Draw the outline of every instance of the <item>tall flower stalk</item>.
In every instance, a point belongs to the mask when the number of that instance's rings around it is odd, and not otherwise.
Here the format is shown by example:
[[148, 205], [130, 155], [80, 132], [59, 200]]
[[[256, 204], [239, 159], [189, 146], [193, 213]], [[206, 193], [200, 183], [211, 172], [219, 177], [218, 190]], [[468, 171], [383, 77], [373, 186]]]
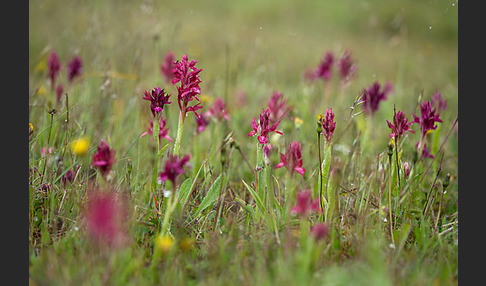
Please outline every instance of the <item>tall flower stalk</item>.
[[432, 108], [432, 105], [430, 101], [424, 101], [420, 106], [421, 115], [420, 117], [414, 114], [414, 121], [411, 122], [419, 124], [421, 135], [420, 140], [417, 146], [417, 152], [421, 158], [424, 154], [426, 135], [437, 128], [436, 122], [443, 122], [439, 117], [441, 115], [437, 112], [437, 108]]
[[[266, 178], [266, 166], [265, 161], [263, 149], [265, 145], [269, 142], [268, 137], [271, 132], [275, 132], [283, 136], [282, 132], [277, 130], [278, 125], [280, 121], [270, 124], [270, 109], [264, 109], [260, 115], [258, 122], [257, 122], [256, 118], [253, 119], [252, 124], [252, 128], [253, 130], [248, 133], [247, 137], [252, 137], [256, 135], [258, 140], [256, 144], [257, 152], [257, 163], [256, 168], [257, 174], [257, 187], [258, 193], [262, 198], [263, 194], [263, 189], [265, 185], [264, 178]], [[261, 172], [262, 168], [265, 172], [265, 173]]]
[[[177, 136], [175, 140], [173, 154], [177, 156], [179, 153], [184, 122], [188, 112], [194, 112], [195, 116], [199, 118], [197, 111], [203, 107], [198, 96], [202, 93], [199, 85], [201, 81], [198, 74], [203, 70], [195, 67], [197, 61], [195, 60], [189, 61], [187, 55], [183, 55], [181, 61], [174, 62], [174, 68], [170, 71], [173, 75], [172, 83], [177, 86], [178, 97], [177, 99], [180, 110], [178, 122]], [[193, 105], [189, 105], [194, 99], [198, 102]]]
[[[326, 111], [324, 117], [319, 114], [318, 129], [317, 127], [318, 135], [318, 148], [320, 149], [320, 130], [326, 141], [326, 146], [324, 160], [322, 163], [320, 162], [320, 176], [321, 180], [319, 192], [319, 196], [321, 204], [321, 208], [323, 208], [323, 203], [325, 200], [324, 193], [327, 193], [329, 207], [328, 208], [328, 212], [326, 212], [326, 220], [329, 216], [329, 213], [331, 213], [330, 219], [332, 219], [332, 212], [334, 209], [335, 202], [337, 198], [333, 191], [328, 188], [329, 174], [331, 157], [332, 139], [334, 134], [336, 123], [334, 120], [335, 114], [331, 107]], [[323, 184], [324, 178], [326, 179], [325, 190], [323, 188]], [[320, 160], [320, 154], [318, 159]]]
[[415, 133], [415, 131], [409, 128], [412, 123], [413, 122], [409, 122], [405, 115], [403, 111], [396, 112], [396, 109], [394, 105], [394, 110], [393, 123], [387, 120], [386, 121], [388, 125], [392, 132], [390, 136], [393, 140], [394, 138], [396, 163], [398, 177], [399, 191], [401, 190], [400, 177], [400, 167], [398, 156], [398, 150], [399, 140], [408, 132]]

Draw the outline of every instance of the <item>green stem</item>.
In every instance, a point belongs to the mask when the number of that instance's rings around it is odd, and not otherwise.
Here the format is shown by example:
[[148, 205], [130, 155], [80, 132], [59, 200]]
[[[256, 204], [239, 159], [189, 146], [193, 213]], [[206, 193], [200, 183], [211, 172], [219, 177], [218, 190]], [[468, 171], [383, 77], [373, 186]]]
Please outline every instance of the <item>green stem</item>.
[[181, 138], [182, 137], [183, 125], [185, 116], [186, 115], [181, 112], [179, 114], [178, 126], [176, 138], [174, 145], [173, 154], [176, 156], [180, 155], [179, 154]]
[[264, 205], [265, 203], [264, 194], [265, 178], [264, 170], [265, 168], [263, 152], [263, 145], [261, 144], [257, 141], [257, 162], [256, 166], [257, 176], [257, 189], [258, 195], [262, 198]]
[[395, 244], [393, 233], [393, 225], [392, 206], [392, 156], [389, 156], [389, 187], [388, 196], [389, 212], [389, 216], [390, 232], [392, 243]]
[[160, 145], [158, 134], [159, 134], [159, 119], [155, 118], [154, 117], [153, 124], [153, 139], [156, 145], [155, 156], [152, 177], [152, 188], [153, 192], [155, 192], [157, 183], [158, 165], [159, 166], [158, 156]]
[[168, 202], [161, 228], [160, 235], [166, 236], [169, 232], [168, 230], [169, 222], [171, 215], [175, 208], [177, 204], [177, 200], [178, 196], [176, 196], [175, 191], [175, 183], [172, 188], [173, 190], [168, 200]]

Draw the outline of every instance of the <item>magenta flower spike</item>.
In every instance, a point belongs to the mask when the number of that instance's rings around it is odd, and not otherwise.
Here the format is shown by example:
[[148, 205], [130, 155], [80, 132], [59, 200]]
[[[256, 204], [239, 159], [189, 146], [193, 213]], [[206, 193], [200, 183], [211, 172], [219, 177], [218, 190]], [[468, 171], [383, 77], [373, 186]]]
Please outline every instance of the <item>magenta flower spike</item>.
[[278, 91], [275, 91], [272, 95], [268, 103], [268, 108], [270, 112], [270, 118], [269, 116], [270, 124], [281, 121], [283, 117], [287, 115], [291, 108], [287, 105], [282, 93]]
[[325, 114], [321, 119], [322, 128], [322, 132], [328, 143], [330, 143], [332, 140], [336, 124], [334, 120], [335, 115], [333, 110], [331, 109], [333, 108], [328, 108], [330, 109], [326, 110]]
[[106, 141], [102, 140], [97, 148], [97, 153], [93, 155], [93, 160], [91, 165], [97, 167], [100, 172], [103, 176], [106, 176], [110, 171], [114, 163], [116, 163], [115, 154], [115, 150], [110, 149], [110, 148]]
[[297, 193], [297, 205], [291, 208], [291, 213], [299, 216], [304, 218], [308, 217], [311, 212], [315, 212], [319, 213], [321, 210], [319, 206], [319, 201], [317, 198], [313, 201], [311, 196], [311, 192], [308, 190], [303, 190]]
[[149, 93], [148, 91], [144, 91], [144, 96], [142, 99], [146, 100], [151, 102], [150, 108], [154, 118], [160, 116], [165, 104], [169, 104], [171, 103], [169, 99], [171, 95], [166, 93], [164, 89], [162, 89], [159, 87], [154, 87]]
[[436, 122], [442, 122], [442, 121], [439, 117], [440, 113], [436, 113], [436, 108], [432, 109], [432, 106], [430, 101], [425, 101], [420, 105], [421, 115], [420, 117], [414, 114], [414, 121], [411, 122], [414, 123], [420, 124], [419, 125], [421, 132], [422, 139], [420, 140], [423, 140], [428, 132], [437, 128]]
[[409, 128], [413, 122], [408, 122], [408, 120], [405, 115], [403, 111], [399, 111], [395, 113], [394, 114], [393, 119], [393, 123], [387, 120], [386, 121], [388, 125], [392, 132], [392, 133], [389, 134], [390, 137], [398, 141], [398, 140], [404, 136], [407, 131], [415, 134], [415, 131]]
[[50, 80], [51, 84], [51, 86], [54, 90], [55, 81], [59, 75], [61, 68], [61, 64], [57, 54], [54, 50], [50, 55], [48, 59], [48, 76]]
[[170, 71], [173, 75], [172, 83], [175, 85], [179, 82], [179, 86], [177, 86], [178, 96], [178, 102], [179, 106], [182, 116], [183, 120], [185, 119], [187, 112], [193, 112], [198, 118], [199, 116], [196, 111], [202, 108], [201, 101], [192, 106], [188, 104], [195, 99], [199, 102], [201, 100], [197, 97], [202, 93], [199, 85], [201, 81], [199, 77], [199, 73], [203, 70], [195, 67], [197, 60], [188, 61], [188, 56], [184, 55], [181, 61], [174, 62], [175, 67]]
[[[172, 142], [173, 141], [171, 137], [168, 134], [169, 130], [170, 129], [166, 128], [167, 123], [166, 120], [162, 115], [159, 120], [159, 133], [158, 138], [159, 136], [159, 141], [163, 138], [170, 142]], [[142, 137], [147, 135], [151, 135], [151, 139], [153, 136], [153, 126], [154, 128], [153, 120], [150, 120], [149, 126], [146, 128], [146, 132], [143, 133], [139, 136]]]
[[285, 155], [280, 153], [281, 162], [274, 167], [277, 168], [286, 167], [290, 173], [291, 176], [293, 177], [294, 172], [296, 172], [303, 176], [305, 172], [305, 170], [302, 166], [303, 163], [301, 151], [301, 146], [298, 141], [294, 141], [288, 145]]
[[393, 91], [393, 87], [391, 83], [386, 83], [383, 89], [378, 82], [374, 82], [371, 86], [369, 86], [363, 90], [363, 94], [362, 98], [363, 106], [364, 111], [369, 115], [374, 115], [378, 109], [380, 102], [387, 99], [387, 95]]
[[217, 121], [228, 120], [230, 119], [228, 115], [228, 111], [226, 107], [226, 105], [224, 101], [221, 97], [218, 97], [215, 101], [211, 107], [209, 107], [208, 115]]
[[172, 82], [172, 81], [174, 77], [172, 73], [171, 72], [174, 67], [175, 67], [174, 62], [174, 58], [175, 58], [174, 54], [171, 50], [170, 52], [166, 53], [164, 57], [164, 60], [160, 66], [160, 70], [161, 74], [164, 78], [166, 83]]
[[166, 162], [164, 167], [164, 171], [160, 173], [158, 178], [159, 184], [160, 182], [169, 180], [171, 181], [174, 187], [175, 187], [177, 177], [181, 174], [184, 173], [184, 168], [186, 167], [190, 167], [190, 164], [188, 162], [190, 158], [190, 155], [187, 155], [181, 158], [172, 154], [170, 154]]
[[338, 63], [338, 67], [341, 79], [341, 82], [344, 83], [350, 80], [355, 75], [357, 68], [356, 64], [354, 64], [352, 59], [351, 57], [351, 53], [349, 50], [345, 50], [344, 54], [342, 56], [339, 60]]
[[328, 51], [325, 55], [319, 66], [316, 68], [315, 73], [315, 77], [317, 78], [321, 78], [325, 81], [329, 80], [331, 76], [331, 71], [334, 61], [334, 56], [332, 52]]
[[82, 74], [83, 70], [82, 65], [82, 61], [80, 57], [81, 56], [76, 56], [68, 63], [67, 67], [67, 71], [68, 81], [70, 84], [74, 79]]
[[260, 144], [264, 145], [268, 143], [268, 136], [270, 132], [275, 132], [281, 135], [283, 135], [284, 134], [280, 131], [276, 130], [280, 121], [278, 121], [270, 125], [270, 113], [269, 109], [264, 109], [261, 114], [258, 123], [257, 122], [255, 117], [252, 122], [252, 126], [253, 130], [249, 132], [247, 136], [250, 137], [257, 135], [258, 135], [258, 140]]

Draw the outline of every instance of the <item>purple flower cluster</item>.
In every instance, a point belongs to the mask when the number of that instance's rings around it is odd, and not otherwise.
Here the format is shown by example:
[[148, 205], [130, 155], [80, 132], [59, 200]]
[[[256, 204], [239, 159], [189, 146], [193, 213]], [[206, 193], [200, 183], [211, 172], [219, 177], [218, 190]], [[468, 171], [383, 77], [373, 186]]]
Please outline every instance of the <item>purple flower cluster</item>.
[[82, 64], [83, 66], [81, 58], [79, 56], [75, 56], [68, 64], [67, 66], [67, 70], [68, 82], [71, 83], [76, 77], [80, 76], [83, 71]]
[[160, 70], [161, 74], [164, 78], [165, 82], [168, 83], [172, 81], [174, 77], [172, 73], [171, 72], [174, 67], [175, 67], [174, 62], [174, 53], [171, 51], [164, 56], [164, 60], [160, 66]]
[[247, 136], [251, 137], [258, 134], [258, 140], [260, 144], [264, 145], [268, 143], [268, 139], [269, 133], [274, 132], [275, 132], [282, 135], [284, 134], [280, 131], [276, 130], [280, 121], [278, 121], [272, 124], [270, 124], [270, 113], [269, 109], [264, 109], [260, 115], [258, 123], [257, 122], [255, 117], [252, 122], [252, 126], [253, 130], [249, 132]]
[[351, 57], [351, 53], [349, 50], [345, 50], [345, 51], [341, 57], [338, 62], [338, 67], [341, 78], [341, 81], [344, 83], [348, 81], [355, 75], [357, 68], [356, 64], [354, 64], [354, 62]]
[[320, 123], [322, 126], [322, 132], [328, 143], [330, 143], [332, 140], [336, 124], [334, 120], [334, 116], [335, 116], [334, 112], [331, 107], [330, 109], [326, 110], [324, 117], [320, 116]]
[[162, 89], [159, 87], [154, 87], [150, 92], [146, 91], [144, 91], [144, 96], [142, 99], [146, 100], [151, 102], [150, 108], [154, 118], [155, 118], [159, 117], [163, 109], [165, 104], [170, 104], [171, 102], [169, 100], [170, 96], [171, 95], [166, 93], [164, 89]]
[[439, 117], [440, 113], [436, 113], [436, 108], [432, 109], [432, 105], [430, 101], [424, 101], [420, 106], [421, 115], [420, 117], [414, 114], [414, 121], [411, 123], [415, 123], [419, 124], [422, 136], [422, 140], [423, 140], [428, 132], [437, 128], [436, 122], [442, 122], [442, 121]]
[[415, 131], [409, 128], [413, 122], [408, 122], [408, 120], [405, 115], [403, 111], [399, 111], [394, 113], [393, 119], [393, 123], [387, 120], [386, 121], [388, 125], [392, 132], [393, 133], [389, 134], [391, 138], [393, 138], [398, 141], [400, 138], [404, 136], [407, 131], [415, 134]]
[[283, 117], [287, 115], [291, 108], [286, 104], [286, 100], [283, 98], [283, 94], [279, 91], [275, 91], [269, 100], [268, 104], [268, 108], [270, 112], [270, 116], [269, 119], [271, 124], [281, 121]]
[[51, 87], [54, 88], [56, 80], [58, 77], [62, 67], [58, 56], [56, 52], [52, 51], [48, 59], [48, 65], [47, 63], [48, 69], [48, 76], [50, 80], [51, 84]]
[[97, 148], [97, 152], [93, 156], [93, 160], [91, 165], [97, 167], [100, 172], [103, 176], [106, 176], [110, 171], [114, 163], [116, 162], [115, 155], [116, 152], [109, 147], [108, 143], [104, 140], [102, 140]]
[[190, 166], [189, 163], [190, 155], [185, 155], [184, 157], [180, 158], [179, 157], [172, 154], [170, 154], [166, 162], [164, 167], [164, 171], [159, 174], [158, 181], [160, 182], [170, 180], [175, 187], [177, 177], [181, 174], [184, 173], [184, 168]]
[[218, 97], [215, 101], [212, 106], [209, 107], [209, 112], [208, 110], [207, 115], [217, 121], [228, 120], [230, 119], [228, 115], [228, 110], [227, 110], [225, 101], [220, 97]]
[[179, 106], [182, 116], [183, 120], [185, 119], [187, 112], [192, 111], [198, 118], [199, 116], [196, 111], [202, 108], [201, 103], [199, 102], [195, 105], [189, 106], [189, 103], [195, 99], [200, 102], [198, 95], [202, 94], [199, 85], [201, 81], [199, 77], [199, 73], [203, 70], [195, 67], [197, 60], [188, 61], [188, 55], [183, 55], [181, 61], [174, 62], [174, 68], [170, 71], [173, 75], [172, 83], [175, 85], [178, 83], [181, 85], [177, 86], [178, 96], [178, 102]]
[[327, 51], [318, 66], [313, 70], [307, 70], [305, 74], [305, 78], [311, 81], [318, 79], [322, 79], [324, 81], [330, 80], [333, 66], [335, 65], [338, 70], [342, 85], [350, 81], [356, 73], [357, 69], [357, 66], [354, 62], [351, 56], [351, 52], [349, 50], [345, 50], [342, 56], [336, 61], [334, 54], [330, 51]]
[[303, 176], [305, 172], [305, 170], [302, 166], [303, 163], [301, 149], [301, 145], [298, 141], [294, 141], [288, 145], [285, 155], [280, 153], [281, 162], [274, 167], [277, 168], [286, 167], [290, 173], [293, 177], [294, 171], [298, 173]]
[[303, 190], [297, 193], [297, 205], [291, 208], [291, 213], [299, 216], [304, 218], [308, 217], [311, 212], [317, 212], [317, 213], [321, 212], [321, 210], [319, 206], [319, 199], [312, 200], [311, 193], [309, 190]]
[[363, 101], [363, 108], [366, 113], [370, 115], [374, 115], [378, 109], [380, 102], [387, 99], [387, 95], [393, 91], [393, 87], [391, 83], [386, 83], [383, 89], [378, 82], [374, 82], [371, 86], [369, 86], [363, 90], [362, 103]]
[[[159, 133], [158, 135], [159, 141], [163, 138], [171, 142], [173, 141], [171, 137], [168, 134], [170, 129], [166, 128], [167, 123], [165, 118], [162, 116], [160, 116], [159, 123]], [[146, 132], [143, 133], [139, 136], [142, 137], [148, 135], [153, 135], [153, 129], [154, 125], [153, 120], [148, 121], [150, 122], [149, 126], [146, 128]]]

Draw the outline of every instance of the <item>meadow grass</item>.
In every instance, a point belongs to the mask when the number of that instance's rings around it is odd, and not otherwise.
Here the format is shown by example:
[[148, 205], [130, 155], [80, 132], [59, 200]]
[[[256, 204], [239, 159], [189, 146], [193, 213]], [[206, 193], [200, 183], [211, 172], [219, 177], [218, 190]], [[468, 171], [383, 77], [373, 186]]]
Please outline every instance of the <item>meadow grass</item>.
[[[78, 1], [29, 1], [29, 121], [32, 125], [29, 141], [29, 278], [32, 285], [151, 285], [155, 284], [186, 285], [456, 285], [458, 277], [458, 259], [457, 14], [457, 1], [439, 1], [435, 3], [388, 1], [386, 6], [379, 1], [294, 1], [236, 2], [211, 0], [170, 2]], [[197, 133], [194, 113], [189, 112], [181, 128], [176, 85], [165, 80], [159, 69], [166, 53], [173, 50], [176, 61], [187, 55], [200, 68], [202, 109], [197, 112], [203, 115], [221, 96], [230, 120], [211, 119], [205, 130]], [[398, 141], [391, 141], [386, 120], [392, 121], [395, 110], [403, 111], [410, 122], [421, 115], [421, 103], [429, 101], [438, 90], [447, 103], [434, 130], [427, 132], [425, 142], [433, 158], [421, 158], [416, 146], [422, 135], [418, 124], [410, 125], [416, 134], [408, 132]], [[267, 138], [273, 147], [268, 156], [256, 137], [247, 136], [275, 91], [280, 91], [291, 109], [276, 127], [283, 135], [271, 132]], [[329, 81], [305, 79], [306, 70], [316, 68], [328, 50], [338, 59], [347, 49], [358, 68], [353, 78], [343, 85], [335, 66]], [[141, 136], [153, 117], [143, 93], [159, 86], [172, 96], [162, 112], [172, 141], [162, 139], [157, 146], [155, 136]], [[175, 181], [158, 182], [155, 176], [164, 171], [180, 130], [180, 157], [190, 154], [189, 164]], [[375, 82], [393, 84], [393, 90], [374, 113], [363, 112], [362, 91]], [[300, 142], [303, 175], [276, 166], [294, 141]], [[55, 50], [63, 66], [57, 81], [65, 87], [59, 103], [47, 77], [48, 57]], [[322, 207], [320, 211], [298, 216], [290, 211], [298, 204], [297, 193], [308, 189]], [[111, 172], [105, 174], [91, 163], [103, 139], [115, 153]], [[330, 142], [316, 132], [318, 117], [331, 108], [334, 112], [336, 126]], [[83, 59], [83, 72], [73, 82], [68, 84], [66, 64], [77, 54]], [[104, 207], [96, 217], [91, 207], [98, 193], [113, 197], [116, 202]], [[324, 222], [329, 233], [316, 240], [312, 227]], [[110, 222], [97, 230], [113, 238], [96, 237], [92, 229], [103, 220]], [[72, 141], [87, 138], [86, 148], [73, 148]], [[117, 210], [107, 221], [106, 217], [111, 206]], [[405, 162], [411, 167], [406, 175]]]

